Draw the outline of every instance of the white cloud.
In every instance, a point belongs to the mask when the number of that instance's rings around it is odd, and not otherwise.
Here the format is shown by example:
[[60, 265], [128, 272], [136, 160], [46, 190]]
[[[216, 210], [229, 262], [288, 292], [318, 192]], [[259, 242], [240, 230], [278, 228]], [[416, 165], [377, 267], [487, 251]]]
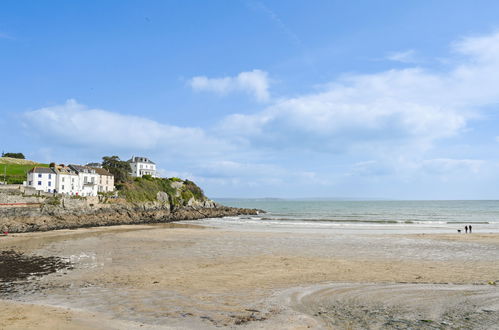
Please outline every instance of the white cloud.
[[415, 51], [411, 49], [411, 50], [402, 51], [398, 52], [393, 52], [388, 54], [387, 59], [391, 61], [406, 63], [415, 63], [419, 62], [419, 60], [416, 55]]
[[99, 109], [90, 109], [71, 99], [64, 104], [48, 107], [24, 113], [24, 126], [31, 132], [40, 136], [46, 137], [51, 145], [77, 145], [97, 149], [101, 148], [106, 149], [117, 148], [123, 150], [149, 151], [166, 150], [171, 154], [180, 154], [187, 155], [191, 154], [204, 155], [226, 151], [230, 149], [228, 144], [220, 140], [207, 136], [203, 130], [198, 128], [186, 128], [163, 124], [141, 117], [125, 115]]
[[259, 70], [255, 70], [247, 72], [242, 72], [234, 77], [210, 78], [203, 76], [196, 76], [189, 80], [189, 84], [195, 91], [209, 91], [224, 95], [233, 92], [244, 92], [249, 94], [256, 98], [259, 101], [268, 101], [270, 97], [269, 90], [269, 81], [267, 72]]
[[[241, 191], [241, 186], [250, 187], [283, 187], [282, 195], [290, 194], [283, 189], [300, 187], [300, 194], [310, 187], [312, 195], [320, 182], [332, 187], [345, 179], [345, 188], [370, 181], [377, 190], [380, 182], [393, 180], [395, 187], [405, 182], [417, 184], [419, 179], [430, 187], [434, 180], [472, 180], [484, 175], [494, 176], [497, 171], [478, 152], [465, 154], [443, 148], [431, 148], [463, 132], [489, 107], [499, 104], [499, 37], [498, 33], [483, 37], [465, 38], [452, 46], [456, 53], [446, 71], [436, 71], [420, 67], [392, 70], [366, 75], [345, 75], [325, 86], [318, 92], [275, 100], [269, 97], [267, 73], [256, 70], [231, 77], [216, 78], [196, 77], [189, 82], [193, 89], [225, 94], [235, 92], [245, 92], [269, 103], [253, 114], [234, 114], [223, 119], [216, 127], [204, 129], [169, 125], [141, 117], [124, 115], [104, 110], [88, 108], [72, 100], [60, 105], [27, 112], [23, 118], [25, 126], [45, 143], [56, 146], [65, 145], [80, 151], [79, 147], [117, 149], [130, 153], [135, 151], [156, 157], [163, 165], [163, 173], [188, 177], [205, 184], [220, 195], [229, 195], [226, 189], [231, 188], [236, 193]], [[324, 189], [325, 194], [331, 194], [332, 189]]]
[[453, 46], [460, 56], [456, 64], [446, 72], [435, 72], [421, 68], [412, 68], [393, 70], [367, 75], [353, 75], [345, 76], [330, 84], [321, 92], [281, 100], [252, 115], [236, 114], [226, 117], [220, 128], [229, 136], [236, 136], [250, 143], [278, 148], [303, 148], [327, 151], [344, 150], [381, 153], [388, 152], [421, 152], [431, 147], [436, 140], [452, 137], [463, 131], [469, 121], [479, 116], [481, 107], [499, 103], [499, 33], [484, 37], [463, 39]]

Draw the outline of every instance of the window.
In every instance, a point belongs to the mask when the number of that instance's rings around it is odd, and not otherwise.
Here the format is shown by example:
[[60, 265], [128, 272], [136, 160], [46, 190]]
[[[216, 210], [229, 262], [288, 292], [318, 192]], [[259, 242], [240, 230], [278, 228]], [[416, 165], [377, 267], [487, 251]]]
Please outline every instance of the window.
[[38, 181], [38, 185], [41, 186], [42, 184], [42, 182], [40, 181]]
[[94, 183], [94, 179], [96, 178], [92, 177], [91, 179], [91, 183]]
[[42, 178], [42, 174], [38, 174], [38, 178]]
[[51, 182], [49, 180], [48, 184], [49, 188], [51, 186]]
[[28, 184], [29, 185], [31, 186], [32, 185], [32, 181], [29, 181]]
[[66, 189], [65, 188], [64, 184], [63, 186], [62, 184], [62, 190]]
[[51, 174], [49, 174], [48, 178], [51, 179]]
[[84, 184], [86, 184], [88, 179], [86, 175], [84, 178]]
[[66, 181], [65, 180], [64, 176], [63, 178], [62, 176], [62, 182]]

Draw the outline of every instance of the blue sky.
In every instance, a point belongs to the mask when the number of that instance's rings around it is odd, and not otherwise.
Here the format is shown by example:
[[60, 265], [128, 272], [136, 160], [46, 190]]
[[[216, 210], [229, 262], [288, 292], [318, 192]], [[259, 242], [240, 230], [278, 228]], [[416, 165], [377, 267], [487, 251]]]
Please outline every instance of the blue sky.
[[102, 156], [115, 154], [126, 160], [133, 155], [147, 155], [157, 162], [163, 176], [179, 176], [196, 180], [210, 197], [366, 197], [412, 199], [497, 199], [499, 178], [499, 2], [495, 1], [217, 1], [1, 1], [0, 10], [0, 148], [7, 152], [24, 152], [30, 160], [81, 163], [99, 160]]

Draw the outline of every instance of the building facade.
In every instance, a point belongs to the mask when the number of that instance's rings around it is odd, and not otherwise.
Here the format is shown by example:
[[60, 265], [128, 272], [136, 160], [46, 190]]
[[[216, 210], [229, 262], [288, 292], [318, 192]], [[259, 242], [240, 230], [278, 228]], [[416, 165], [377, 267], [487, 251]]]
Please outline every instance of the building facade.
[[114, 176], [106, 170], [102, 168], [94, 168], [86, 166], [76, 165], [65, 166], [61, 164], [49, 168], [41, 167], [35, 167], [28, 172], [25, 186], [31, 187], [37, 190], [52, 193], [57, 193], [66, 195], [87, 196], [97, 196], [99, 192], [111, 192], [115, 190], [114, 183]]
[[61, 194], [72, 195], [80, 195], [79, 186], [80, 186], [79, 182], [79, 178], [78, 174], [74, 170], [67, 166], [61, 165], [56, 165], [53, 169], [56, 174], [56, 192]]
[[140, 157], [132, 156], [132, 157], [128, 162], [130, 163], [131, 171], [131, 175], [134, 177], [141, 177], [144, 175], [151, 175], [152, 177], [156, 177], [156, 164], [149, 159], [145, 157]]
[[95, 168], [96, 173], [99, 175], [98, 188], [98, 192], [113, 192], [115, 188], [114, 183], [114, 176], [110, 172], [103, 168]]
[[79, 178], [79, 195], [84, 196], [97, 196], [98, 190], [99, 174], [97, 174], [95, 169], [90, 167], [78, 165], [69, 165], [69, 169], [70, 168], [75, 171]]
[[27, 175], [27, 179], [26, 184], [28, 187], [32, 187], [37, 190], [46, 192], [51, 193], [56, 192], [56, 177], [57, 176], [55, 172], [52, 168], [39, 167], [35, 167], [29, 171]]

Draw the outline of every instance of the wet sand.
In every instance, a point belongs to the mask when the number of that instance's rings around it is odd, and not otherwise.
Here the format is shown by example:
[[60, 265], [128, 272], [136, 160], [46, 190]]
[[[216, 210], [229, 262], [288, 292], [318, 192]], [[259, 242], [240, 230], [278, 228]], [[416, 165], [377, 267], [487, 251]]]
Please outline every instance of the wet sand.
[[[499, 280], [499, 234], [447, 235], [430, 235], [346, 234], [333, 230], [318, 233], [243, 231], [170, 224], [110, 227], [10, 235], [0, 238], [0, 249], [47, 257], [56, 256], [73, 263], [73, 270], [49, 274], [21, 286], [17, 293], [2, 296], [0, 307], [0, 329], [21, 329], [25, 328], [56, 329], [189, 328], [193, 329], [222, 327], [235, 328], [289, 329], [322, 328], [395, 328], [402, 326], [417, 328], [431, 328], [438, 324], [442, 328], [471, 324], [477, 327], [491, 328], [499, 309], [499, 295], [497, 286], [487, 284]], [[436, 284], [448, 299], [424, 299]], [[464, 312], [462, 324], [459, 320], [461, 313], [452, 306], [462, 301], [472, 301]], [[422, 299], [420, 305], [411, 303], [415, 298]], [[369, 311], [382, 311], [377, 314], [364, 312], [359, 306]], [[421, 306], [433, 306], [427, 313]]]

